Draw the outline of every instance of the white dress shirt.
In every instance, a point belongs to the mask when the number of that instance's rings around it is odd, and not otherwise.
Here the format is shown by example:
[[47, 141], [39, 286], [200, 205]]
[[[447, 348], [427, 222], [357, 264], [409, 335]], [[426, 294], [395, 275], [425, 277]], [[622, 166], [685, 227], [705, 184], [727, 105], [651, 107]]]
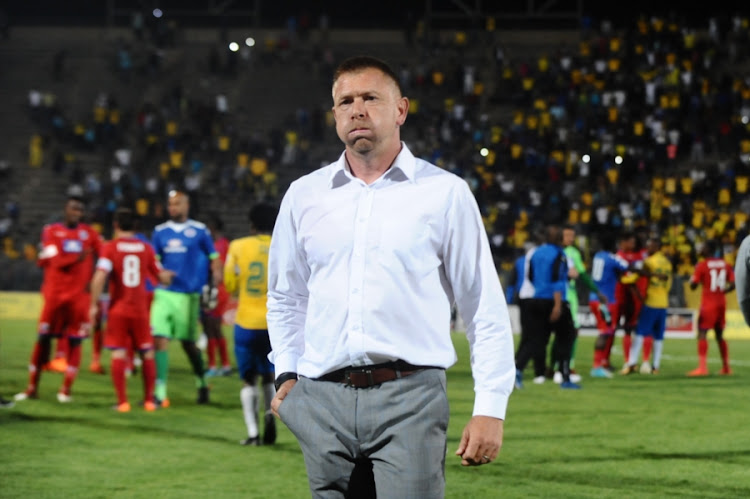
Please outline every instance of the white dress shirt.
[[391, 168], [370, 185], [352, 176], [343, 153], [338, 161], [293, 181], [283, 199], [273, 233], [269, 256], [268, 328], [273, 350], [269, 356], [277, 374], [292, 372], [314, 378], [343, 367], [376, 364], [399, 359], [412, 364], [448, 368], [457, 361], [450, 334], [451, 304], [455, 301], [459, 313], [466, 323], [475, 388], [474, 415], [486, 415], [504, 419], [509, 395], [513, 389], [515, 371], [513, 337], [508, 311], [477, 204], [465, 180], [416, 157], [404, 145]]

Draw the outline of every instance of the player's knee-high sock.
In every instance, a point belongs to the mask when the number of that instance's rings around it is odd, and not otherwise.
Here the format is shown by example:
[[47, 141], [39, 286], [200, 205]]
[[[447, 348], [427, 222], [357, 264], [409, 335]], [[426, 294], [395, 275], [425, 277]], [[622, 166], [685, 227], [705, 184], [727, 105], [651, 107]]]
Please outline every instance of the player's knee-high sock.
[[610, 340], [610, 336], [605, 333], [600, 333], [600, 335], [598, 336], [594, 346], [593, 361], [592, 368], [596, 369], [597, 368], [605, 366], [607, 347], [608, 344], [611, 344]]
[[610, 334], [608, 332], [602, 360], [602, 365], [606, 367], [610, 367], [610, 358], [611, 352], [615, 337], [615, 332], [612, 330]]
[[48, 362], [51, 352], [51, 338], [47, 336], [39, 337], [33, 349], [29, 366], [29, 383], [27, 389], [27, 393], [34, 393], [37, 391], [42, 370], [42, 366]]
[[111, 377], [116, 394], [117, 395], [118, 405], [128, 402], [126, 386], [126, 379], [127, 359], [123, 358], [111, 358]]
[[209, 369], [217, 367], [215, 362], [217, 346], [217, 338], [209, 337], [207, 345], [207, 351], [208, 365]]
[[230, 363], [229, 358], [227, 347], [226, 338], [222, 336], [223, 337], [217, 338], [217, 342], [219, 354], [220, 362], [221, 360], [222, 367], [230, 367]]
[[266, 413], [271, 410], [271, 402], [275, 396], [276, 392], [275, 387], [273, 382], [268, 383], [263, 383], [262, 388], [263, 386], [264, 402], [264, 409]]
[[183, 341], [182, 343], [183, 349], [187, 355], [196, 379], [196, 387], [201, 388], [207, 386], [205, 376], [205, 370], [202, 355], [200, 350], [197, 346], [195, 342]]
[[258, 424], [257, 411], [258, 391], [255, 386], [244, 385], [240, 392], [240, 396], [243, 412], [243, 414], [248, 433], [248, 437], [253, 438], [258, 437], [259, 433]]
[[61, 392], [67, 395], [70, 395], [71, 389], [79, 370], [81, 359], [81, 340], [78, 338], [68, 340], [69, 345], [67, 363], [68, 364], [65, 372]]
[[155, 397], [162, 401], [167, 399], [167, 388], [168, 366], [168, 350], [157, 350], [155, 353], [156, 377], [155, 382]]
[[100, 327], [96, 327], [93, 332], [92, 339], [92, 364], [99, 364], [100, 362], [101, 353], [103, 340], [103, 332]]
[[702, 370], [707, 370], [707, 363], [708, 341], [705, 339], [699, 339], [697, 347], [698, 349], [698, 357], [699, 363], [698, 368]]
[[659, 369], [663, 350], [663, 340], [653, 340], [653, 352], [652, 365], [653, 369]]
[[640, 335], [635, 335], [635, 339], [633, 340], [629, 350], [627, 365], [636, 365], [644, 342], [644, 337]]
[[630, 353], [632, 346], [632, 334], [626, 334], [623, 338], [622, 342], [624, 359], [626, 364], [630, 364]]
[[719, 348], [722, 360], [723, 366], [724, 368], [728, 369], [729, 367], [728, 345], [726, 341], [727, 340], [722, 339], [719, 343]]
[[142, 362], [142, 372], [143, 386], [144, 400], [148, 401], [153, 400], [156, 374], [156, 364], [154, 358], [144, 358]]
[[644, 337], [643, 350], [643, 358], [644, 362], [650, 360], [652, 348], [653, 348], [654, 340], [651, 336]]

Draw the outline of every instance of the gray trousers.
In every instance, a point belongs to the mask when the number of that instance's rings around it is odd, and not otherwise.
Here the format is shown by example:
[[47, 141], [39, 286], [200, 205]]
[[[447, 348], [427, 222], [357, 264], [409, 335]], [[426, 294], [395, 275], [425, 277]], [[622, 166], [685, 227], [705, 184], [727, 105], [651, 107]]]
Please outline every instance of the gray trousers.
[[370, 497], [402, 499], [412, 498], [427, 499], [444, 497], [445, 479], [446, 434], [449, 418], [445, 370], [427, 369], [405, 377], [368, 388], [352, 388], [340, 383], [301, 378], [283, 401], [279, 409], [280, 418], [298, 439], [304, 456], [312, 498]]

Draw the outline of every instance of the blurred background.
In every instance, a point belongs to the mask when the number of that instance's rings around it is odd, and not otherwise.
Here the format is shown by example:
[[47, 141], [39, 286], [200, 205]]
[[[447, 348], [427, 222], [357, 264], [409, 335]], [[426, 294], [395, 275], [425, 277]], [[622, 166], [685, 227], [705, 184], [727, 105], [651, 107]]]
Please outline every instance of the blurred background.
[[464, 178], [473, 190], [484, 218], [500, 277], [506, 282], [514, 260], [527, 249], [536, 230], [550, 222], [571, 224], [578, 233], [577, 245], [590, 259], [602, 235], [658, 233], [677, 270], [671, 305], [686, 306], [684, 284], [697, 262], [697, 250], [707, 239], [719, 239], [724, 257], [731, 261], [748, 228], [750, 163], [750, 7], [715, 3], [686, 12], [674, 2], [520, 1], [425, 0], [360, 3], [250, 0], [156, 1], [0, 1], [0, 290], [38, 290], [42, 275], [35, 262], [41, 226], [59, 218], [67, 195], [82, 195], [87, 201], [87, 220], [108, 238], [112, 213], [119, 206], [130, 206], [140, 214], [145, 234], [166, 218], [166, 192], [177, 187], [192, 195], [192, 217], [207, 223], [219, 219], [230, 239], [247, 233], [247, 210], [259, 200], [279, 201], [291, 181], [337, 159], [343, 149], [332, 127], [330, 88], [332, 70], [345, 57], [365, 53], [384, 58], [396, 71], [412, 106], [402, 136], [414, 153]]

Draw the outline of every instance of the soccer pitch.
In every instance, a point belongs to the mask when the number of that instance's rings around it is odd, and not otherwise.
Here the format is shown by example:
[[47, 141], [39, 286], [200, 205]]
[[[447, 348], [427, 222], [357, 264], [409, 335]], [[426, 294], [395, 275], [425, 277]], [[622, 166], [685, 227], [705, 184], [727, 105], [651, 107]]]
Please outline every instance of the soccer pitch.
[[[750, 392], [750, 341], [734, 340], [729, 343], [734, 375], [691, 379], [684, 375], [697, 364], [695, 341], [666, 339], [661, 375], [618, 376], [610, 380], [589, 378], [593, 337], [579, 338], [575, 368], [584, 375], [581, 391], [566, 391], [551, 382], [534, 386], [529, 369], [525, 389], [515, 391], [510, 400], [502, 452], [493, 464], [477, 468], [462, 468], [454, 452], [464, 425], [470, 416], [473, 400], [467, 341], [462, 334], [453, 334], [459, 360], [448, 372], [451, 419], [446, 460], [446, 498], [652, 498], [675, 497], [714, 498], [750, 497], [750, 432], [747, 427]], [[39, 400], [20, 402], [13, 408], [0, 410], [0, 497], [162, 498], [309, 498], [302, 455], [292, 434], [281, 423], [277, 445], [264, 447], [242, 447], [238, 442], [246, 435], [239, 399], [240, 380], [235, 376], [211, 379], [211, 405], [196, 406], [194, 381], [179, 345], [173, 344], [170, 351], [170, 408], [147, 414], [135, 405], [141, 397], [140, 376], [129, 379], [128, 394], [135, 409], [124, 415], [110, 410], [115, 398], [109, 376], [87, 372], [91, 344], [85, 342], [82, 370], [73, 389], [74, 403], [59, 404], [55, 397], [62, 374], [45, 372], [42, 377]], [[26, 388], [28, 356], [36, 333], [34, 321], [0, 320], [0, 393], [7, 398]], [[719, 371], [717, 347], [712, 341], [709, 352], [710, 371]], [[612, 360], [619, 365], [622, 355], [616, 350]]]

